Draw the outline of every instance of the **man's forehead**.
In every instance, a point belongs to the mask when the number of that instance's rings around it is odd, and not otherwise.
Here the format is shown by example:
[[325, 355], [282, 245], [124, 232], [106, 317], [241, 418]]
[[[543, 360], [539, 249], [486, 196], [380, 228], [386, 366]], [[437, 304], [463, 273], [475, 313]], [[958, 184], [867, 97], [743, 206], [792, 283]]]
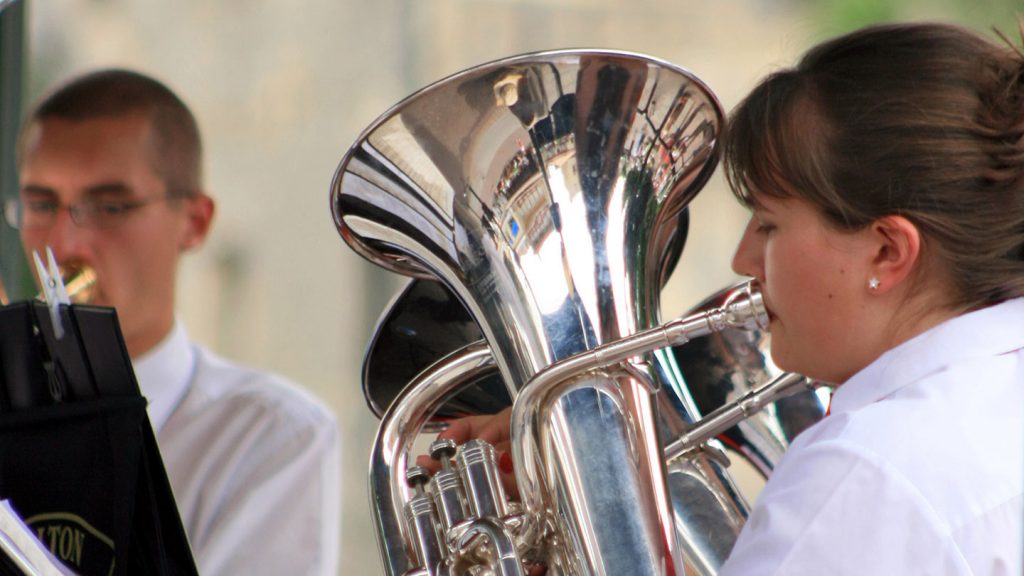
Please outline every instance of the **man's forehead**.
[[83, 189], [114, 183], [127, 183], [143, 174], [147, 177], [157, 178], [151, 125], [144, 116], [126, 116], [72, 120], [61, 118], [46, 118], [33, 123], [25, 132], [23, 154], [19, 168], [22, 186], [33, 185], [54, 187], [59, 182]]
[[122, 143], [137, 145], [141, 143], [149, 144], [153, 134], [153, 126], [148, 114], [134, 112], [130, 114], [102, 116], [83, 118], [47, 117], [34, 120], [27, 128], [26, 148], [31, 149], [44, 145], [76, 144], [78, 139], [92, 139], [97, 143], [117, 144]]
[[[126, 199], [133, 198], [139, 195], [129, 182], [118, 180], [108, 180], [89, 185], [77, 191], [77, 196], [84, 200], [119, 199]], [[20, 187], [21, 196], [28, 198], [56, 199], [61, 196], [61, 190], [44, 185], [29, 182]]]

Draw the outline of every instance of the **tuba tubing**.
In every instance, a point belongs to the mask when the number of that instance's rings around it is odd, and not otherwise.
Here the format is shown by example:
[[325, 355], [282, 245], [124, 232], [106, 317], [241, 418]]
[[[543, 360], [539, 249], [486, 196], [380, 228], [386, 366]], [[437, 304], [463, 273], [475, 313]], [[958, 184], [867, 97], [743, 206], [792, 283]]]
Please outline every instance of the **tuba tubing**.
[[706, 415], [681, 436], [670, 442], [665, 449], [665, 460], [672, 460], [696, 449], [703, 443], [753, 415], [771, 403], [808, 389], [815, 390], [824, 384], [795, 373], [783, 373], [731, 402]]
[[[417, 435], [431, 416], [449, 395], [478, 372], [492, 367], [495, 362], [492, 355], [483, 343], [475, 343], [451, 354], [418, 376], [393, 403], [383, 417], [371, 453], [370, 464], [370, 492], [377, 537], [388, 576], [399, 576], [412, 569], [409, 551], [415, 549], [414, 538], [408, 526], [402, 522], [405, 504], [412, 498], [412, 490], [400, 479], [405, 477], [409, 455]], [[434, 574], [437, 567], [426, 567], [429, 574]]]
[[[657, 348], [674, 345], [728, 328], [762, 329], [768, 319], [756, 284], [749, 283], [734, 292], [722, 307], [679, 319], [559, 362], [541, 372], [522, 390], [513, 407], [512, 424], [512, 455], [525, 513], [518, 516], [522, 524], [517, 528], [516, 540], [536, 549], [544, 535], [545, 490], [540, 484], [538, 465], [542, 457], [536, 452], [535, 420], [544, 398], [575, 376], [624, 361]], [[441, 573], [438, 566], [413, 566], [410, 560], [422, 546], [409, 526], [403, 523], [403, 510], [415, 494], [402, 480], [416, 436], [443, 402], [479, 372], [493, 367], [493, 358], [484, 342], [476, 342], [455, 352], [421, 373], [396, 400], [384, 416], [371, 455], [371, 489], [378, 539], [389, 575], [420, 573], [432, 575]], [[502, 565], [501, 573], [514, 574], [518, 560], [507, 534], [499, 533], [496, 523], [481, 524], [477, 518], [457, 539], [463, 546], [472, 534], [486, 534]], [[758, 389], [758, 407], [796, 390], [804, 378], [793, 375], [777, 379]], [[697, 446], [728, 425], [714, 414], [696, 423], [682, 445], [688, 448]], [[748, 414], [756, 406], [746, 397], [722, 408], [722, 412]], [[669, 448], [681, 454], [680, 443], [675, 441]], [[437, 548], [445, 549], [443, 540]]]
[[657, 349], [685, 343], [690, 340], [729, 328], [754, 329], [767, 329], [768, 317], [758, 286], [752, 280], [732, 293], [721, 307], [666, 323], [662, 326], [643, 331], [604, 345], [554, 364], [537, 374], [519, 393], [513, 406], [512, 417], [512, 451], [516, 480], [522, 494], [527, 524], [524, 532], [535, 537], [540, 528], [543, 505], [539, 483], [537, 440], [533, 435], [542, 398], [560, 384], [577, 375], [599, 368], [605, 367]]

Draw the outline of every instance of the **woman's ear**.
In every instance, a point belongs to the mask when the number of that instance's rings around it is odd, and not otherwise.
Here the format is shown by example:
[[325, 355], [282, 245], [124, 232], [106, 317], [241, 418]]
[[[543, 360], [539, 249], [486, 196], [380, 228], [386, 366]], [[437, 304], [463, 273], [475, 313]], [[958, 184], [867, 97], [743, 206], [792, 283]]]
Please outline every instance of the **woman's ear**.
[[904, 217], [896, 214], [880, 218], [872, 223], [869, 228], [872, 237], [876, 242], [876, 247], [871, 264], [872, 276], [878, 282], [865, 281], [872, 284], [871, 290], [878, 293], [885, 292], [900, 284], [908, 278], [921, 261], [921, 236], [917, 226]]

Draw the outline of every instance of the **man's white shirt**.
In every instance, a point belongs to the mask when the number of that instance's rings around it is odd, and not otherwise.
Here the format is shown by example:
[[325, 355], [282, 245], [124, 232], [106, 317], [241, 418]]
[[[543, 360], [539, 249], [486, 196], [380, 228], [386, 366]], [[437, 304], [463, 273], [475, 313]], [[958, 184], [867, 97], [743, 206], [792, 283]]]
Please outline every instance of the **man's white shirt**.
[[230, 363], [190, 341], [181, 323], [177, 321], [171, 333], [155, 348], [132, 362], [144, 396], [149, 400], [148, 412], [200, 573], [205, 576], [249, 574], [258, 575], [337, 575], [340, 538], [340, 487], [338, 427], [335, 418], [322, 403], [293, 384], [277, 376]]

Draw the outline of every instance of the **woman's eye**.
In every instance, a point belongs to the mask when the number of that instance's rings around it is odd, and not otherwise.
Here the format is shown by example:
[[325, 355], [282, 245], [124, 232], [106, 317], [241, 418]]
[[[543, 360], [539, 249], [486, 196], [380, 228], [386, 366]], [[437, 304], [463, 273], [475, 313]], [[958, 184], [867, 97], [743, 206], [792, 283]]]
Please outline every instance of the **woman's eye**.
[[763, 222], [759, 222], [756, 229], [757, 233], [765, 234], [769, 233], [775, 230], [775, 225]]

